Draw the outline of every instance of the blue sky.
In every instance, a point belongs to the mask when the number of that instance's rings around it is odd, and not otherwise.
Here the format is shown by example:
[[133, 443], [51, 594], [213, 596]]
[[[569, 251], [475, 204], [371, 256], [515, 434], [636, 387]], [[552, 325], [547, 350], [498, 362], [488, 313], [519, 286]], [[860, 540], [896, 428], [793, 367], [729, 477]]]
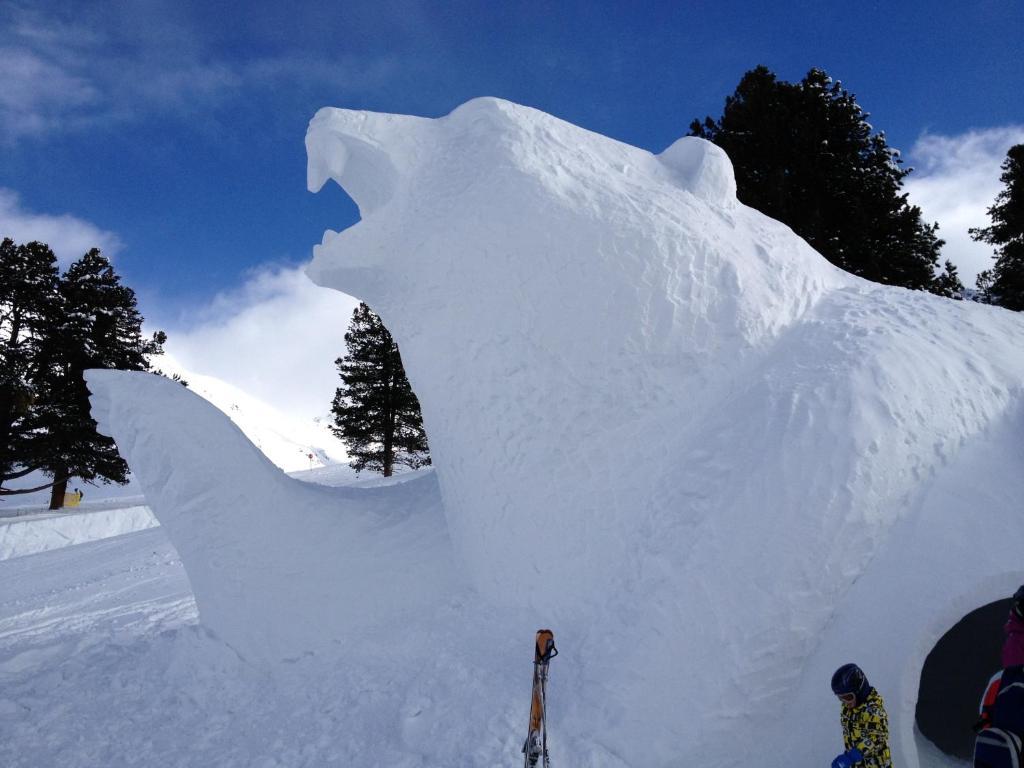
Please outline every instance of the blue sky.
[[[119, 3], [0, 2], [0, 230], [19, 239], [42, 236], [64, 244], [61, 258], [73, 258], [91, 244], [103, 245], [137, 293], [146, 318], [201, 347], [203, 328], [219, 330], [274, 289], [274, 275], [295, 290], [289, 269], [305, 261], [325, 228], [339, 229], [356, 221], [356, 209], [334, 185], [315, 196], [306, 192], [303, 137], [308, 120], [323, 105], [440, 116], [474, 96], [493, 95], [533, 106], [599, 132], [657, 152], [685, 133], [691, 118], [717, 114], [744, 71], [762, 62], [785, 79], [798, 79], [812, 66], [822, 67], [856, 93], [873, 122], [919, 171], [912, 191], [951, 242], [954, 261], [965, 245], [952, 236], [990, 203], [998, 184], [998, 163], [1010, 144], [1024, 139], [1024, 58], [1021, 54], [1024, 6], [1020, 1], [879, 3], [779, 2], [417, 2], [413, 0], [289, 4], [139, 1]], [[338, 322], [338, 349], [346, 318]], [[976, 268], [960, 266], [972, 280]]]

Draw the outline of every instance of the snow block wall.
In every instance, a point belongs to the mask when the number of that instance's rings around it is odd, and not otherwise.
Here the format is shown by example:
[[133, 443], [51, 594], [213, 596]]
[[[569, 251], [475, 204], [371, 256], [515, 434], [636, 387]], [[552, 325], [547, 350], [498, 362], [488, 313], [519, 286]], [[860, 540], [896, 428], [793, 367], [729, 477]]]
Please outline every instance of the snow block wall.
[[[551, 712], [557, 765], [660, 766], [696, 761], [708, 766], [827, 764], [839, 749], [838, 705], [827, 686], [832, 670], [857, 660], [889, 702], [895, 759], [901, 767], [918, 765], [913, 712], [921, 666], [933, 643], [971, 608], [1003, 597], [1024, 578], [1019, 556], [1024, 364], [1019, 348], [1024, 320], [1010, 312], [867, 283], [835, 269], [786, 227], [738, 203], [729, 158], [708, 142], [685, 137], [658, 156], [581, 129], [535, 110], [495, 99], [476, 99], [438, 120], [324, 108], [313, 118], [306, 138], [312, 191], [334, 178], [360, 206], [362, 222], [341, 233], [327, 232], [308, 271], [314, 282], [357, 296], [379, 312], [401, 347], [409, 378], [421, 402], [436, 470], [413, 484], [335, 495], [291, 481], [262, 458], [230, 423], [181, 387], [146, 374], [90, 373], [94, 410], [102, 429], [116, 438], [189, 572], [202, 620], [237, 646], [262, 659], [345, 645], [348, 637], [406, 616], [403, 636], [440, 623], [428, 608], [453, 588], [463, 596], [445, 620], [482, 636], [509, 634], [486, 617], [530, 617], [516, 631], [527, 640], [540, 625], [557, 631], [563, 703]], [[450, 702], [462, 715], [445, 721], [459, 742], [489, 731], [480, 703]]]

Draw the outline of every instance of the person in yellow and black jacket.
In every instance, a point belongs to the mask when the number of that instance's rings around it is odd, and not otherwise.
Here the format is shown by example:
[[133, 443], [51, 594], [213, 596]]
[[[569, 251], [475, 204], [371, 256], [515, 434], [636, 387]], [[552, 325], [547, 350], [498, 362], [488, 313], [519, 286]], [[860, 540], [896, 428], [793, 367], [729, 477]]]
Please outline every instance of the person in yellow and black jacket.
[[862, 670], [855, 664], [845, 664], [836, 671], [831, 682], [832, 689], [842, 704], [840, 719], [843, 731], [844, 751], [832, 763], [832, 768], [893, 768], [888, 740], [888, 719], [882, 697], [868, 682]]

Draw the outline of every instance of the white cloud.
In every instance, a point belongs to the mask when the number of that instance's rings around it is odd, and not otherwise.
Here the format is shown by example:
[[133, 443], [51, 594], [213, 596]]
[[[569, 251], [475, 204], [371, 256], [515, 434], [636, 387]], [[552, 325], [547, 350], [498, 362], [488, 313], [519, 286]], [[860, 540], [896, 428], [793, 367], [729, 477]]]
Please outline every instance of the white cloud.
[[[76, 4], [71, 11], [54, 3], [0, 4], [0, 28], [7, 32], [0, 47], [0, 143], [13, 144], [21, 140], [65, 131], [138, 120], [157, 115], [181, 115], [209, 120], [210, 111], [260, 90], [261, 100], [316, 83], [342, 93], [371, 91], [404, 71], [392, 53], [365, 55], [346, 54], [335, 45], [322, 45], [319, 54], [286, 39], [268, 55], [243, 56], [224, 49], [211, 30], [188, 18], [174, 3], [155, 0], [144, 7], [128, 4], [105, 7]], [[372, 30], [382, 22], [373, 15], [365, 22]]]
[[915, 144], [910, 153], [916, 171], [906, 179], [905, 186], [910, 202], [921, 207], [925, 221], [940, 223], [939, 235], [946, 241], [942, 255], [957, 264], [964, 286], [973, 287], [977, 273], [992, 266], [993, 247], [972, 241], [968, 233], [969, 228], [987, 226], [990, 222], [986, 212], [1003, 186], [999, 180], [1001, 164], [1011, 146], [1024, 142], [1024, 126], [1006, 126], [997, 128], [970, 131], [952, 136], [925, 134]]
[[9, 237], [19, 244], [35, 240], [48, 244], [54, 252], [61, 266], [65, 267], [95, 246], [100, 248], [106, 256], [112, 257], [121, 249], [122, 243], [116, 234], [102, 230], [89, 222], [67, 213], [58, 215], [34, 213], [23, 208], [17, 193], [10, 189], [0, 188], [0, 236]]
[[199, 323], [189, 328], [176, 328], [158, 324], [166, 330], [169, 338], [166, 349], [187, 369], [223, 380], [294, 416], [304, 419], [327, 415], [340, 380], [333, 360], [345, 354], [344, 335], [357, 300], [339, 292], [315, 286], [300, 268], [265, 268], [252, 276], [240, 289], [218, 296], [199, 313]]
[[5, 85], [0, 91], [0, 140], [10, 144], [24, 138], [36, 138], [50, 133], [139, 118], [146, 113], [165, 113], [170, 111], [194, 113], [216, 103], [239, 86], [240, 76], [225, 64], [138, 56], [94, 44], [82, 44], [82, 39], [71, 40], [66, 48], [47, 48], [30, 41], [0, 49], [0, 79]]
[[42, 127], [51, 111], [80, 107], [96, 100], [98, 95], [94, 87], [86, 81], [66, 71], [59, 66], [24, 48], [0, 47], [0, 81], [4, 81], [4, 88], [0, 90], [0, 114], [4, 115], [5, 129], [12, 133], [34, 133]]

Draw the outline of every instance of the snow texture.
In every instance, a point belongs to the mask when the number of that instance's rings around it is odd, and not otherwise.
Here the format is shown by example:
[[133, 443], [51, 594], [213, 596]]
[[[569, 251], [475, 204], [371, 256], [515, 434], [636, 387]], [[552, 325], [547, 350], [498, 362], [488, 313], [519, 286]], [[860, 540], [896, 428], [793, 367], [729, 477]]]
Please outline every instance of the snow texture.
[[[412, 680], [405, 706], [418, 713], [416, 690], [431, 691], [450, 716], [387, 744], [391, 764], [440, 764], [442, 744], [480, 744], [505, 704], [482, 698], [494, 683], [464, 688], [444, 684], [449, 638], [467, 637], [465, 669], [507, 679], [509, 636], [528, 644], [536, 627], [552, 626], [562, 650], [553, 678], [552, 755], [557, 766], [668, 766], [688, 756], [710, 766], [827, 764], [838, 750], [838, 707], [827, 686], [835, 666], [857, 660], [889, 703], [895, 762], [919, 765], [913, 710], [923, 659], [938, 637], [973, 607], [1004, 597], [1024, 579], [1019, 560], [1024, 358], [1018, 351], [1024, 320], [1010, 312], [867, 283], [833, 268], [788, 228], [738, 203], [728, 158], [712, 145], [687, 137], [658, 156], [594, 134], [532, 109], [494, 99], [476, 99], [438, 120], [333, 109], [320, 110], [306, 134], [311, 190], [334, 178], [358, 203], [363, 221], [340, 234], [327, 231], [308, 272], [314, 281], [359, 297], [379, 312], [401, 347], [409, 378], [421, 401], [436, 470], [381, 488], [321, 489], [290, 480], [263, 458], [229, 421], [182, 387], [146, 374], [90, 372], [94, 416], [121, 447], [189, 575], [202, 623], [246, 657], [264, 663], [311, 653], [326, 670], [332, 648], [358, 663], [368, 638]], [[369, 700], [347, 715], [348, 734], [375, 733], [381, 707]], [[354, 746], [348, 760], [368, 758]]]

